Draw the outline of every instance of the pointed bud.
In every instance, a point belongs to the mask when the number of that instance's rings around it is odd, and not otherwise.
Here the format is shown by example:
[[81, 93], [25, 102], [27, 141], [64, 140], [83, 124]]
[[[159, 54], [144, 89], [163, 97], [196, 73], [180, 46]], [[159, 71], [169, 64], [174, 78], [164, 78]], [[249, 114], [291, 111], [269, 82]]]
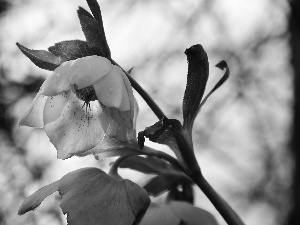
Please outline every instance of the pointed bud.
[[200, 105], [205, 89], [209, 74], [209, 66], [207, 54], [201, 45], [198, 44], [191, 47], [184, 52], [187, 56], [188, 64], [188, 68], [187, 83], [185, 92], [183, 100], [183, 115], [184, 121], [183, 126], [191, 128], [200, 108]]

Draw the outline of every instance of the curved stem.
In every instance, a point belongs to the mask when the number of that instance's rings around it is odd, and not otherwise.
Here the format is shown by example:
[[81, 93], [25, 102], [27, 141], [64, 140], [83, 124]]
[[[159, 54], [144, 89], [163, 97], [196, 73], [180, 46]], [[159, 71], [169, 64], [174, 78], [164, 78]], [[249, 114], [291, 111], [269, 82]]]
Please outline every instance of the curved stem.
[[179, 169], [185, 173], [185, 171], [183, 167], [180, 164], [177, 159], [166, 153], [155, 149], [153, 149], [147, 146], [144, 146], [143, 150], [140, 152], [142, 152], [145, 154], [143, 155], [152, 156], [166, 160], [166, 161], [175, 166]]
[[126, 155], [128, 156], [122, 156], [117, 159], [112, 165], [110, 169], [108, 174], [118, 179], [122, 179], [120, 175], [118, 173], [118, 168], [121, 163], [121, 162], [130, 157], [130, 155]]
[[212, 203], [227, 223], [229, 225], [245, 225], [244, 223], [238, 215], [224, 199], [219, 195], [207, 181], [201, 174], [197, 174], [197, 176], [193, 176], [192, 178], [194, 182], [195, 182], [208, 198]]
[[149, 106], [153, 112], [154, 112], [158, 119], [162, 119], [165, 116], [163, 112], [160, 108], [155, 102], [141, 86], [131, 77], [129, 73], [125, 70], [113, 60], [111, 58], [111, 61], [114, 65], [119, 66], [122, 70], [127, 76], [132, 86], [140, 95], [145, 101]]
[[[177, 160], [177, 159], [166, 153], [155, 149], [153, 149], [147, 146], [144, 146], [143, 150], [135, 151], [133, 151], [137, 154], [132, 154], [135, 155], [143, 155], [155, 157], [162, 159], [163, 159], [176, 167], [180, 170], [186, 173], [184, 169]], [[127, 156], [122, 156], [117, 159], [113, 164], [109, 172], [109, 174], [117, 178], [119, 177], [118, 172], [117, 174], [118, 168], [119, 166], [122, 161], [132, 156], [132, 155], [125, 155]]]

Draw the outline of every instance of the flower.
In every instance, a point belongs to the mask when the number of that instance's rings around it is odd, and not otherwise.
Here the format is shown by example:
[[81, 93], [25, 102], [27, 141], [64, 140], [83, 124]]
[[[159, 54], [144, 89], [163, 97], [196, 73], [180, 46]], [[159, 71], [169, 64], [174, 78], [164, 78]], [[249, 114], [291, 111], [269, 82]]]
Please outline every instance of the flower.
[[20, 121], [20, 125], [35, 127], [43, 127], [49, 138], [56, 148], [58, 152], [58, 158], [64, 159], [76, 155], [81, 155], [87, 152], [94, 153], [92, 149], [98, 145], [104, 146], [108, 139], [112, 139], [123, 142], [136, 142], [135, 135], [135, 122], [137, 115], [137, 105], [133, 96], [132, 89], [127, 77], [120, 68], [114, 65], [106, 58], [99, 56], [89, 56], [62, 63], [59, 67], [55, 69], [45, 81], [36, 96], [27, 112], [23, 116]]

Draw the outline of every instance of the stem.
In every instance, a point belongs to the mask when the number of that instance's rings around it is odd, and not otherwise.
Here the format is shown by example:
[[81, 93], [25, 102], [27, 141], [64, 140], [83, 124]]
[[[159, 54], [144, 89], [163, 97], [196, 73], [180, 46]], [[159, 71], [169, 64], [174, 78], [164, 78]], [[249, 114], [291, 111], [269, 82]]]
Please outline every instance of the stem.
[[201, 174], [196, 175], [198, 176], [192, 176], [193, 180], [199, 187], [204, 193], [212, 203], [227, 223], [229, 225], [245, 225], [244, 223], [238, 215], [224, 199], [220, 196], [206, 180]]
[[[185, 173], [185, 171], [183, 167], [180, 164], [177, 159], [166, 153], [158, 150], [153, 149], [147, 146], [144, 146], [143, 150], [141, 152], [145, 153], [142, 155], [152, 156], [162, 159], [166, 160], [166, 161], [175, 166], [179, 169]], [[143, 154], [139, 154], [141, 155]]]
[[118, 173], [118, 168], [121, 163], [121, 162], [130, 157], [130, 155], [126, 155], [128, 156], [122, 156], [117, 159], [113, 164], [110, 169], [110, 170], [108, 174], [116, 178], [117, 179], [122, 179], [122, 178]]
[[112, 59], [111, 60], [111, 61], [114, 65], [119, 66], [122, 70], [127, 76], [132, 86], [140, 95], [145, 101], [146, 102], [157, 117], [158, 119], [162, 119], [165, 116], [163, 112], [160, 108], [155, 102], [143, 88], [133, 79], [127, 71], [126, 71]]

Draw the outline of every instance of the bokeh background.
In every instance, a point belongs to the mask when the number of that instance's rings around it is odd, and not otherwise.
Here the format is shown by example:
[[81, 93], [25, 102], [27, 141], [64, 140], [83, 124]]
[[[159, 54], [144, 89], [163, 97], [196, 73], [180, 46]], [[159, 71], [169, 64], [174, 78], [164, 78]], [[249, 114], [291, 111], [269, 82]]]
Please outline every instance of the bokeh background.
[[[242, 217], [246, 224], [251, 225], [261, 224], [268, 225], [300, 225], [300, 154], [299, 131], [300, 83], [299, 79], [300, 71], [300, 7], [298, 1], [272, 0], [166, 0], [162, 1], [156, 0], [98, 0], [101, 6], [106, 34], [114, 60], [127, 69], [134, 67], [132, 75], [151, 95], [169, 118], [183, 119], [181, 105], [186, 82], [187, 64], [184, 50], [197, 43], [202, 44], [208, 54], [210, 65], [210, 79], [207, 86], [208, 91], [224, 73], [213, 66], [221, 60], [227, 60], [232, 73], [229, 81], [216, 92], [202, 109], [195, 123], [194, 130], [194, 138], [196, 154], [205, 177]], [[34, 97], [45, 78], [50, 72], [39, 69], [19, 51], [14, 43], [19, 42], [30, 49], [46, 49], [55, 43], [63, 40], [84, 39], [76, 12], [78, 5], [88, 9], [85, 0], [0, 0], [0, 202], [0, 225], [28, 224], [49, 225], [67, 224], [59, 206], [59, 197], [55, 194], [47, 198], [38, 209], [22, 216], [17, 215], [18, 208], [23, 199], [43, 186], [60, 178], [70, 171], [87, 166], [100, 166], [106, 171], [112, 159], [104, 161], [96, 161], [93, 156], [60, 160], [56, 159], [56, 151], [42, 130], [18, 126], [18, 121]], [[140, 108], [137, 130], [140, 131], [158, 120], [140, 97], [136, 94]], [[221, 225], [226, 224], [199, 189], [195, 188], [195, 205], [213, 213]], [[135, 176], [136, 182], [145, 182], [143, 176]], [[159, 148], [168, 151], [164, 146], [155, 145]]]

